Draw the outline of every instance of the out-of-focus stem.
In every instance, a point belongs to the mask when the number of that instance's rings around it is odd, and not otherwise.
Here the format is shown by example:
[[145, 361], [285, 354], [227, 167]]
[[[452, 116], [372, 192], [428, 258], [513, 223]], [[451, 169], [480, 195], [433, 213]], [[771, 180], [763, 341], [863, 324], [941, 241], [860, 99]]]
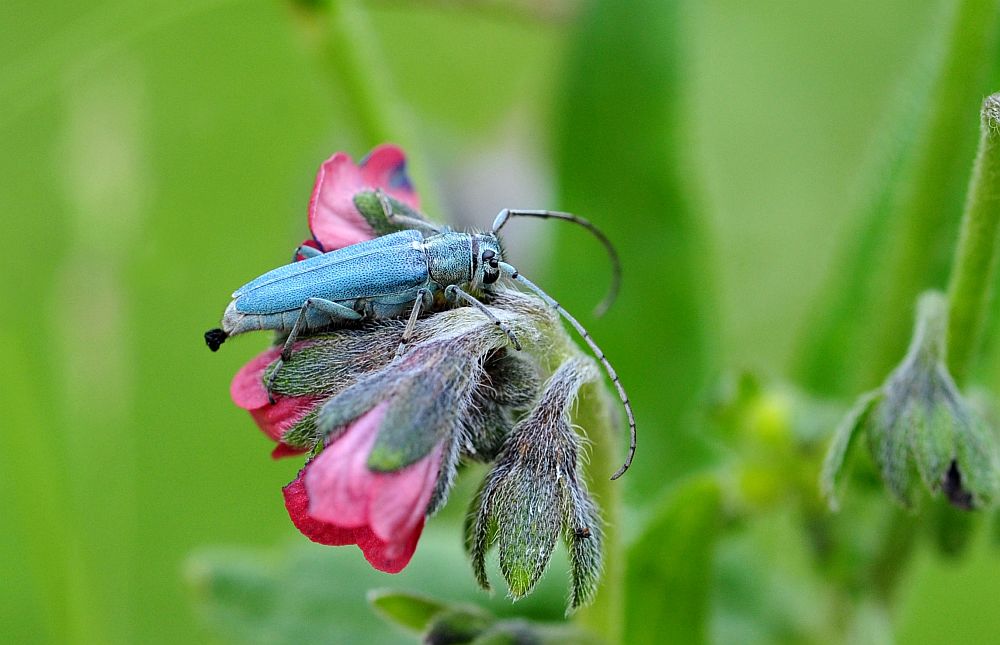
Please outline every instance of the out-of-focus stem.
[[797, 369], [799, 377], [810, 390], [845, 395], [875, 385], [901, 356], [917, 294], [943, 280], [949, 264], [947, 238], [957, 213], [954, 204], [964, 182], [973, 142], [969, 111], [981, 98], [996, 57], [1000, 6], [995, 0], [953, 0], [946, 5], [947, 15], [937, 22], [945, 33], [923, 48], [922, 63], [906, 81], [904, 100], [897, 100], [886, 132], [893, 134], [880, 142], [887, 162], [878, 166], [867, 202], [860, 215], [862, 227], [822, 297], [820, 314], [810, 327]]
[[441, 9], [483, 14], [493, 18], [504, 20], [518, 20], [556, 24], [563, 24], [572, 19], [577, 12], [581, 3], [579, 0], [379, 0], [376, 4], [411, 6], [418, 6], [430, 9]]
[[917, 146], [910, 171], [903, 176], [896, 209], [899, 218], [894, 255], [880, 301], [889, 318], [876, 330], [874, 350], [880, 353], [875, 361], [869, 361], [873, 370], [869, 378], [879, 378], [883, 370], [896, 362], [910, 317], [907, 313], [919, 292], [929, 287], [942, 272], [941, 253], [935, 251], [942, 233], [950, 229], [947, 218], [954, 213], [948, 208], [953, 198], [952, 187], [964, 177], [967, 149], [956, 140], [955, 128], [969, 117], [970, 102], [978, 99], [991, 67], [991, 57], [995, 51], [1000, 4], [995, 0], [958, 0], [946, 44], [947, 48], [936, 86], [931, 94], [924, 135]]
[[917, 519], [906, 511], [898, 508], [893, 508], [887, 524], [884, 528], [880, 545], [868, 569], [872, 592], [876, 599], [888, 606], [892, 603], [899, 580], [907, 569], [906, 564], [912, 554], [916, 536]]
[[623, 457], [620, 438], [614, 418], [611, 398], [602, 383], [589, 383], [582, 389], [577, 410], [577, 423], [586, 429], [591, 446], [591, 455], [588, 471], [588, 482], [590, 490], [601, 507], [604, 523], [604, 572], [602, 582], [593, 604], [579, 611], [576, 619], [611, 644], [622, 642], [624, 631], [624, 596], [625, 554], [621, 536], [622, 481], [610, 481], [610, 475], [617, 470]]
[[349, 118], [354, 120], [359, 137], [367, 148], [386, 142], [396, 143], [406, 150], [411, 163], [408, 170], [420, 192], [423, 209], [434, 214], [438, 202], [434, 196], [434, 187], [429, 176], [429, 167], [421, 153], [422, 148], [403, 104], [394, 91], [393, 84], [366, 11], [356, 0], [334, 0], [318, 3], [301, 1], [292, 3], [304, 38], [335, 87]]
[[955, 255], [949, 288], [949, 323], [947, 335], [948, 359], [949, 370], [959, 384], [963, 382], [975, 358], [983, 328], [987, 317], [998, 254], [998, 231], [1000, 227], [1000, 93], [986, 98], [983, 105], [980, 141], [963, 216], [961, 234]]

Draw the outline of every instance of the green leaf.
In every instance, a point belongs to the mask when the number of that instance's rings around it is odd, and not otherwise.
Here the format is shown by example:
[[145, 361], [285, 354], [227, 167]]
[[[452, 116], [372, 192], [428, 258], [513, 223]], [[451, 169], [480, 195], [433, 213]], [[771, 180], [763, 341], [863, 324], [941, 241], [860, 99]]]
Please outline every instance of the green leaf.
[[908, 429], [927, 424], [926, 410], [919, 404], [908, 405], [897, 412], [889, 402], [885, 406], [875, 411], [871, 421], [866, 425], [865, 432], [869, 451], [885, 485], [898, 502], [908, 509], [912, 509], [915, 504], [916, 485], [919, 480], [919, 476], [907, 438]]
[[221, 550], [201, 552], [188, 561], [187, 578], [195, 590], [199, 612], [211, 631], [231, 642], [289, 644], [307, 642], [364, 642], [389, 644], [399, 640], [390, 626], [374, 619], [365, 602], [363, 585], [375, 583], [374, 577], [366, 571], [367, 564], [359, 558], [339, 557], [327, 550], [309, 546], [275, 554], [257, 551]]
[[384, 619], [401, 626], [420, 632], [428, 627], [435, 616], [447, 610], [449, 606], [439, 601], [426, 596], [410, 592], [388, 589], [377, 589], [369, 591], [367, 598], [369, 602]]
[[956, 440], [956, 459], [962, 479], [963, 488], [972, 494], [975, 506], [979, 508], [992, 506], [1000, 496], [1000, 437], [997, 432], [981, 419], [973, 417], [963, 429], [961, 436]]
[[424, 642], [430, 645], [448, 645], [460, 643], [478, 642], [480, 636], [485, 633], [496, 620], [487, 613], [470, 607], [450, 610], [438, 616], [433, 622], [424, 637]]
[[[639, 428], [651, 437], [670, 435], [671, 441], [640, 441], [635, 466], [626, 477], [637, 503], [652, 498], [673, 480], [706, 461], [708, 452], [703, 441], [691, 431], [689, 409], [707, 383], [715, 334], [709, 303], [713, 285], [702, 223], [685, 180], [691, 176], [691, 165], [683, 156], [681, 99], [684, 88], [679, 71], [683, 63], [679, 37], [685, 25], [678, 1], [624, 3], [612, 0], [592, 3], [573, 38], [557, 118], [555, 157], [561, 207], [594, 221], [618, 247], [629, 249], [622, 259], [623, 284], [618, 301], [601, 321], [583, 321], [615, 367], [636, 411]], [[600, 256], [597, 242], [572, 227], [551, 225], [559, 240], [543, 286], [571, 312], [589, 312], [610, 280], [608, 263]]]
[[721, 524], [721, 492], [717, 482], [707, 477], [700, 477], [680, 485], [657, 511], [641, 537], [629, 551], [627, 578], [627, 606], [626, 643], [698, 643], [707, 641], [713, 555]]
[[[377, 236], [384, 235], [404, 230], [406, 226], [394, 224], [387, 218], [380, 199], [375, 191], [363, 191], [356, 194], [353, 200], [355, 206], [371, 227]], [[427, 221], [426, 215], [410, 207], [406, 204], [394, 198], [386, 195], [392, 213], [421, 221]]]
[[573, 624], [546, 624], [514, 619], [498, 622], [483, 633], [470, 642], [474, 645], [523, 645], [529, 643], [533, 645], [562, 645], [568, 643], [576, 645], [601, 645], [605, 643], [591, 633], [583, 630]]
[[824, 460], [820, 477], [820, 490], [832, 510], [837, 510], [839, 506], [836, 489], [839, 476], [844, 466], [844, 462], [858, 432], [866, 424], [868, 416], [873, 408], [881, 399], [881, 389], [862, 395], [845, 416], [834, 432]]

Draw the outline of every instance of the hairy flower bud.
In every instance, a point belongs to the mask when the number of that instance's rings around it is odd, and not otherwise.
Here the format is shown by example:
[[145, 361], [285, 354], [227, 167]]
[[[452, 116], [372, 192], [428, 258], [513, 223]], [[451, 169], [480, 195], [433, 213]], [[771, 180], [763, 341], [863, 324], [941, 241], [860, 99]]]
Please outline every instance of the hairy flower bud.
[[860, 430], [865, 433], [869, 450], [890, 492], [905, 507], [914, 507], [916, 489], [922, 484], [932, 495], [943, 493], [952, 505], [965, 509], [988, 507], [1000, 493], [1000, 444], [995, 432], [960, 393], [945, 364], [945, 341], [947, 302], [941, 293], [929, 292], [920, 297], [915, 331], [910, 347], [902, 362], [890, 375], [881, 388], [860, 398], [836, 431], [824, 464], [821, 485], [832, 506], [836, 508], [835, 481], [854, 437]]
[[[445, 503], [462, 455], [477, 456], [509, 431], [515, 413], [537, 397], [538, 381], [533, 363], [507, 353], [507, 334], [474, 308], [459, 308], [440, 312], [419, 320], [404, 355], [395, 357], [403, 324], [395, 321], [315, 336], [283, 366], [274, 390], [294, 396], [312, 396], [316, 408], [283, 435], [283, 440], [318, 452], [285, 490], [286, 506], [294, 524], [312, 540], [330, 545], [357, 544], [376, 568], [393, 573], [407, 566], [426, 519]], [[517, 292], [498, 294], [496, 314], [529, 345], [539, 342], [537, 315], [548, 321], [544, 302]]]
[[590, 602], [601, 572], [601, 520], [581, 477], [579, 462], [581, 440], [571, 426], [569, 410], [582, 384], [597, 378], [598, 374], [590, 358], [576, 357], [568, 360], [550, 378], [539, 402], [530, 415], [515, 426], [501, 449], [496, 462], [477, 495], [466, 528], [466, 538], [477, 580], [485, 588], [490, 588], [485, 569], [485, 555], [492, 545], [497, 544], [501, 571], [513, 598], [520, 598], [531, 591], [546, 568], [560, 533], [570, 554], [572, 585], [569, 610]]

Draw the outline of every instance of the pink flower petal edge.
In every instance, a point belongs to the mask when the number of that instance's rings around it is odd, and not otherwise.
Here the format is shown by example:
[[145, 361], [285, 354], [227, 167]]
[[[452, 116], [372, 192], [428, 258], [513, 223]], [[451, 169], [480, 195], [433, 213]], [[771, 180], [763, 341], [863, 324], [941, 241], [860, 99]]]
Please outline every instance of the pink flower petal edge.
[[388, 194], [414, 208], [419, 208], [419, 200], [406, 175], [406, 158], [401, 149], [393, 145], [385, 144], [375, 148], [359, 165], [355, 165], [350, 156], [342, 152], [336, 153], [320, 166], [309, 204], [309, 228], [325, 252], [374, 238], [375, 234], [371, 227], [354, 205], [354, 196], [359, 192], [380, 188]]
[[294, 524], [310, 539], [325, 544], [358, 544], [368, 561], [377, 569], [393, 573], [403, 569], [412, 557], [425, 522], [426, 511], [436, 485], [443, 455], [443, 444], [439, 444], [424, 458], [396, 472], [380, 473], [368, 470], [367, 459], [389, 404], [381, 403], [355, 421], [317, 457], [307, 464], [296, 480], [285, 489], [286, 506]]
[[331, 546], [339, 546], [355, 544], [361, 549], [365, 558], [374, 568], [387, 573], [397, 573], [407, 566], [415, 551], [423, 526], [423, 522], [402, 542], [387, 543], [379, 539], [369, 527], [346, 528], [317, 520], [308, 514], [309, 498], [304, 481], [305, 468], [297, 478], [283, 489], [286, 508], [293, 524], [301, 533], [314, 542]]
[[[308, 414], [323, 398], [318, 396], [278, 397], [274, 404], [269, 403], [262, 379], [267, 366], [279, 357], [280, 348], [272, 348], [260, 354], [242, 367], [233, 378], [230, 389], [231, 398], [236, 405], [249, 411], [260, 429], [272, 440], [280, 442], [283, 434]], [[280, 444], [285, 450], [275, 450], [275, 458], [303, 452], [285, 444]]]
[[420, 205], [419, 198], [412, 185], [407, 174], [407, 161], [404, 152], [397, 146], [390, 144], [383, 144], [373, 149], [361, 162], [360, 166], [364, 183], [371, 188], [380, 188], [394, 198], [415, 209], [419, 209]]

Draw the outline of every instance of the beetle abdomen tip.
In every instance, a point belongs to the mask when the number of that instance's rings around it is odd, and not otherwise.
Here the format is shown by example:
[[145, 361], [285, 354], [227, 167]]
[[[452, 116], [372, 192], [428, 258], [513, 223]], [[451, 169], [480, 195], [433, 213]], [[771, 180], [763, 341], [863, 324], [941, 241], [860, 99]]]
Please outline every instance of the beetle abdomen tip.
[[207, 346], [215, 353], [228, 337], [227, 333], [221, 329], [217, 328], [206, 331], [204, 335]]

